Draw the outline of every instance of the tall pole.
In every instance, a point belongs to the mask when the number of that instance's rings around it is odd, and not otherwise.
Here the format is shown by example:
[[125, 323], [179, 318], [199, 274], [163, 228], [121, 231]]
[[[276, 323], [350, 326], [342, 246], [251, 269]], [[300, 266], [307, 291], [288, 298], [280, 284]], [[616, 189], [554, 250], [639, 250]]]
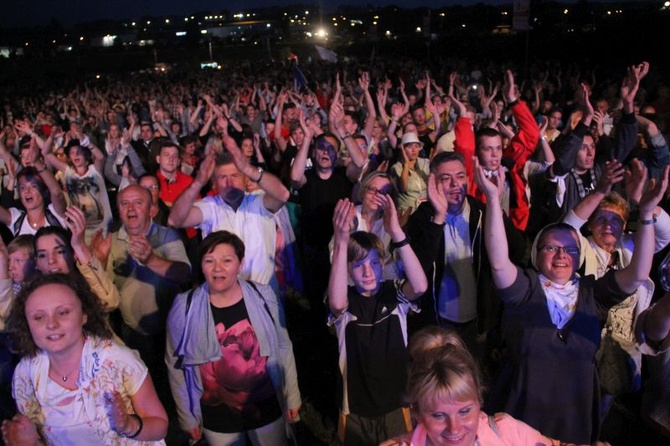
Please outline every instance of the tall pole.
[[208, 44], [209, 50], [210, 63], [211, 62], [213, 62], [212, 46], [212, 42], [210, 39]]

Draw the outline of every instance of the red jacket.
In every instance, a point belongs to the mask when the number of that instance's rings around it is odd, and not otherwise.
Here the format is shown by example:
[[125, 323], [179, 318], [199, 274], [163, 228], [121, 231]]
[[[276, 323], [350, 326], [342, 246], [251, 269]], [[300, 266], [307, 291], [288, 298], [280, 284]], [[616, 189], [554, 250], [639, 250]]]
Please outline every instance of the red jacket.
[[[510, 186], [510, 202], [509, 217], [519, 230], [524, 231], [528, 223], [530, 208], [529, 202], [526, 192], [527, 181], [523, 173], [525, 164], [534, 151], [540, 138], [540, 130], [531, 112], [525, 102], [519, 100], [516, 104], [512, 105], [511, 109], [519, 129], [504, 150], [503, 158], [509, 160], [512, 164], [507, 174], [507, 179]], [[487, 198], [478, 188], [474, 180], [474, 168], [472, 158], [475, 154], [476, 141], [474, 132], [468, 119], [461, 117], [457, 122], [454, 129], [455, 135], [454, 150], [465, 158], [465, 165], [469, 178], [469, 193], [484, 204]]]

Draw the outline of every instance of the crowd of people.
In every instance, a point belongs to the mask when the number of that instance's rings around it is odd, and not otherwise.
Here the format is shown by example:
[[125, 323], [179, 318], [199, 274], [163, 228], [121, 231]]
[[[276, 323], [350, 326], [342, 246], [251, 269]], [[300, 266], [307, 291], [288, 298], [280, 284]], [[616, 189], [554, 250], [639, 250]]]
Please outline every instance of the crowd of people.
[[[169, 441], [218, 445], [313, 444], [297, 428], [305, 403], [320, 397], [336, 419], [335, 443], [347, 445], [597, 444], [608, 439], [600, 429], [618, 398], [641, 394], [640, 416], [657, 435], [670, 437], [670, 204], [667, 193], [670, 172], [670, 151], [664, 131], [670, 123], [670, 80], [644, 61], [603, 71], [538, 61], [524, 71], [512, 63], [478, 66], [448, 59], [429, 67], [415, 61], [378, 59], [372, 64], [350, 60], [336, 65], [317, 61], [298, 68], [294, 62], [240, 66], [240, 71], [132, 75], [54, 89], [45, 95], [7, 96], [0, 120], [2, 175], [0, 205], [0, 333], [2, 440], [7, 444], [164, 444], [169, 427], [181, 433]], [[309, 335], [294, 337], [296, 320]]]

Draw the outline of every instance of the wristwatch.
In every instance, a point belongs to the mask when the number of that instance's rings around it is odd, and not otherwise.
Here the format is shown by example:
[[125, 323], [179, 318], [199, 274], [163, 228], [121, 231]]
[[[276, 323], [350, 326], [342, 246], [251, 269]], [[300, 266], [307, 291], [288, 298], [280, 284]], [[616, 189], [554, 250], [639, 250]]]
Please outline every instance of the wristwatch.
[[255, 180], [253, 179], [250, 180], [254, 182], [255, 183], [260, 183], [261, 180], [263, 176], [265, 170], [261, 167], [258, 167], [257, 170], [259, 174], [258, 179]]

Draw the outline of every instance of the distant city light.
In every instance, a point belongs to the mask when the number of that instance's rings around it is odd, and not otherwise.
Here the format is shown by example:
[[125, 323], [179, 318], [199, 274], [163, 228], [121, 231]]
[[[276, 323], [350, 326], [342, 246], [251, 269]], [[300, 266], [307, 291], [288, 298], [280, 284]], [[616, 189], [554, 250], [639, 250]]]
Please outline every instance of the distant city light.
[[200, 34], [207, 34], [207, 30], [206, 29], [204, 30], [199, 31], [202, 33]]

